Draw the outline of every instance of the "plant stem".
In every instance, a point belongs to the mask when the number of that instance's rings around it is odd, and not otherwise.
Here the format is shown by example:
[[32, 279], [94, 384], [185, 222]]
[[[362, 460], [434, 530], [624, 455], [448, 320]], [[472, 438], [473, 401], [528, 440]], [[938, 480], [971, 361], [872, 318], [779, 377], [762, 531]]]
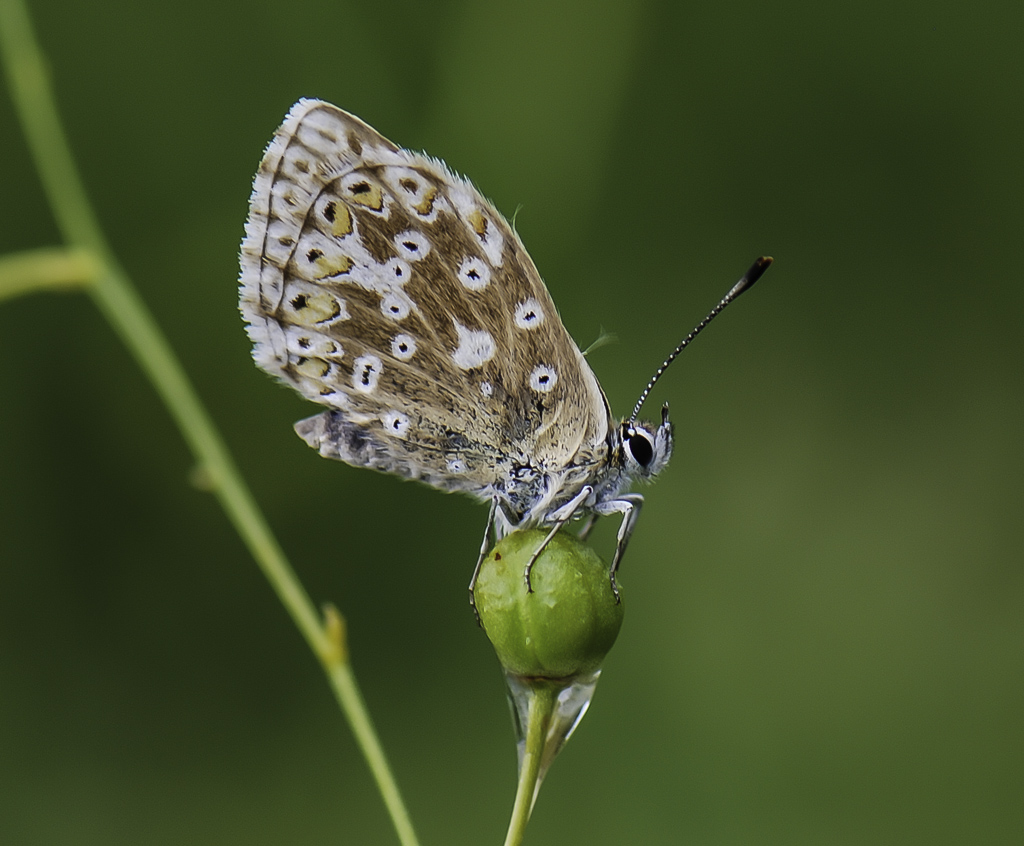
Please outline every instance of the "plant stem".
[[537, 793], [538, 781], [545, 743], [555, 706], [558, 689], [556, 685], [539, 683], [531, 687], [531, 697], [528, 712], [524, 751], [519, 770], [519, 776], [512, 814], [504, 846], [519, 846], [522, 842]]
[[356, 683], [344, 648], [340, 648], [337, 633], [329, 634], [262, 515], [219, 434], [164, 335], [110, 249], [90, 205], [63, 130], [41, 52], [33, 32], [25, 4], [19, 0], [0, 0], [0, 50], [13, 100], [58, 227], [70, 248], [90, 254], [98, 265], [94, 283], [87, 287], [89, 294], [149, 378], [176, 423], [231, 521], [324, 669], [337, 700], [354, 733], [373, 774], [403, 846], [418, 845], [412, 826]]
[[87, 251], [58, 247], [29, 250], [11, 255], [0, 257], [0, 301], [24, 294], [45, 290], [56, 290], [65, 291], [83, 288], [96, 282], [101, 270], [100, 266]]

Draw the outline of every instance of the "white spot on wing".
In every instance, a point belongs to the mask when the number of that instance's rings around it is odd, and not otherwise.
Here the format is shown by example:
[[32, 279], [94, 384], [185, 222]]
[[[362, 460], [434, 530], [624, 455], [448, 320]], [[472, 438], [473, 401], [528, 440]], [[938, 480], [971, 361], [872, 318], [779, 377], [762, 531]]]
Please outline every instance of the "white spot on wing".
[[485, 262], [476, 257], [469, 257], [463, 260], [458, 272], [459, 281], [469, 290], [478, 291], [486, 287], [491, 279], [491, 271]]
[[496, 347], [493, 337], [486, 330], [472, 330], [454, 321], [459, 343], [458, 347], [452, 355], [453, 362], [461, 369], [468, 370], [481, 366], [493, 357]]
[[391, 351], [395, 358], [404, 361], [410, 360], [416, 352], [417, 347], [415, 338], [410, 335], [402, 333], [395, 336], [391, 344]]
[[480, 390], [483, 397], [488, 398], [493, 397], [493, 386], [489, 381], [485, 381], [480, 384]]
[[380, 359], [373, 355], [364, 355], [357, 358], [354, 363], [352, 378], [353, 387], [359, 392], [368, 394], [374, 391], [382, 371], [382, 364]]
[[557, 382], [558, 378], [556, 370], [552, 367], [547, 365], [541, 364], [536, 367], [530, 374], [530, 387], [534, 390], [543, 393], [550, 391]]
[[392, 291], [382, 298], [380, 306], [382, 312], [385, 316], [396, 320], [400, 320], [406, 317], [410, 312], [412, 308], [412, 302], [402, 291]]
[[408, 430], [410, 424], [408, 416], [403, 413], [391, 410], [385, 413], [381, 418], [383, 424], [385, 429], [388, 433], [400, 436], [404, 436]]
[[408, 282], [411, 277], [412, 271], [410, 264], [402, 258], [393, 258], [387, 262], [381, 267], [383, 275], [389, 282], [389, 286], [401, 286]]
[[417, 261], [422, 259], [430, 252], [431, 246], [429, 239], [422, 233], [415, 230], [408, 230], [395, 236], [394, 243], [401, 257], [410, 261]]
[[298, 357], [316, 357], [337, 360], [341, 360], [345, 354], [342, 345], [332, 338], [304, 327], [290, 325], [285, 327], [285, 335], [288, 352]]
[[544, 323], [545, 315], [538, 301], [534, 298], [530, 298], [517, 306], [514, 317], [514, 321], [519, 328], [526, 329], [532, 329]]

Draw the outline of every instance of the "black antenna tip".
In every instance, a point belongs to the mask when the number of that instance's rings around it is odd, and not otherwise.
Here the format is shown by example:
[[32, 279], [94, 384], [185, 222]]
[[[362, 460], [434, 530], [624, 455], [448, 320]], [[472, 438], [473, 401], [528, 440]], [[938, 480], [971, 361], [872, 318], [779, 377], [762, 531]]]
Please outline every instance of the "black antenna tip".
[[750, 285], [753, 285], [774, 261], [773, 257], [769, 256], [760, 256], [754, 263], [748, 271], [747, 275], [751, 277]]
[[754, 285], [761, 277], [772, 263], [774, 258], [767, 256], [762, 256], [756, 260], [729, 293], [727, 299], [734, 299]]

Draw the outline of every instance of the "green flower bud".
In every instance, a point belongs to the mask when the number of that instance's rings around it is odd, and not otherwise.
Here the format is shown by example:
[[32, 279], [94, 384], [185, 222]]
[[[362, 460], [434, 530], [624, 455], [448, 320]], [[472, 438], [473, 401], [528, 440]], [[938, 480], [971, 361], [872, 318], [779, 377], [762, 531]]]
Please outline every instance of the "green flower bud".
[[531, 573], [532, 594], [523, 580], [526, 566], [547, 535], [547, 530], [515, 531], [499, 542], [482, 565], [475, 588], [475, 603], [483, 626], [506, 672], [519, 677], [545, 679], [566, 679], [597, 670], [616, 639], [622, 623], [623, 605], [617, 601], [610, 583], [608, 567], [594, 551], [573, 535], [558, 532], [534, 563]]

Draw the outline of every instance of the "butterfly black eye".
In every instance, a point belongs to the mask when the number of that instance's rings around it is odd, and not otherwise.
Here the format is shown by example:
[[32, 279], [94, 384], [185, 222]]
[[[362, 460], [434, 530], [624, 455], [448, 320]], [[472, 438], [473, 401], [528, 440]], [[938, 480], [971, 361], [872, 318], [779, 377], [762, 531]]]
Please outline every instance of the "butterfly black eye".
[[653, 444], [646, 434], [635, 430], [626, 433], [625, 445], [630, 455], [637, 463], [643, 467], [649, 466], [654, 456]]

